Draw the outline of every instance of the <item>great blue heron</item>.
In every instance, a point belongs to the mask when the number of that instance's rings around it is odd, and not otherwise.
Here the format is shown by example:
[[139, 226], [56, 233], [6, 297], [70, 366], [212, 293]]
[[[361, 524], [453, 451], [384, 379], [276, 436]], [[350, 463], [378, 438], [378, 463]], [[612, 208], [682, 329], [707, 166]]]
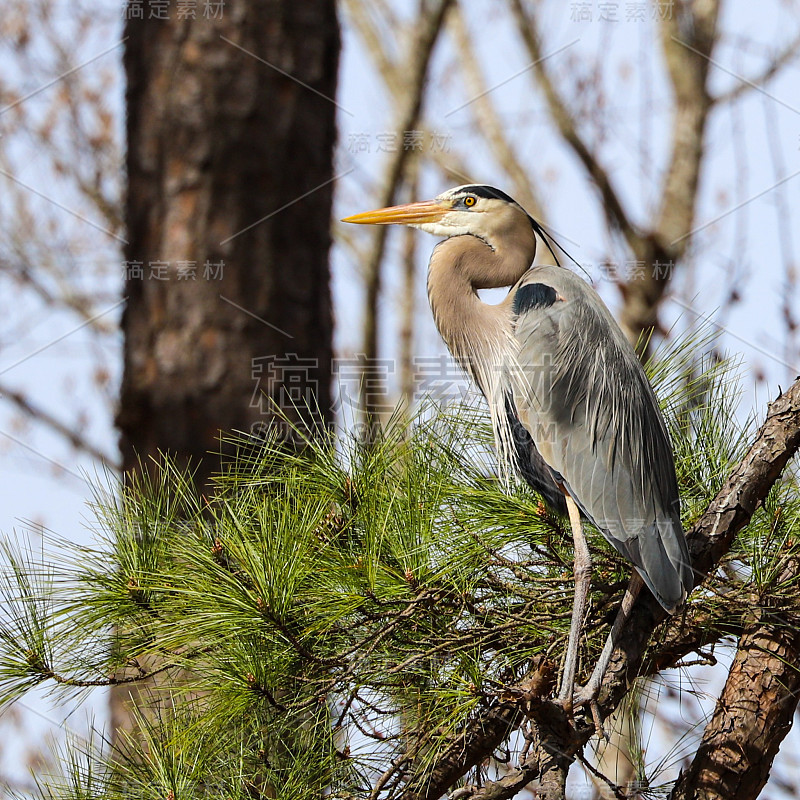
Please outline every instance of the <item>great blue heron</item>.
[[[451, 354], [467, 368], [489, 402], [501, 462], [512, 463], [526, 480], [555, 510], [568, 513], [574, 540], [575, 600], [558, 701], [570, 712], [574, 706], [594, 702], [619, 634], [641, 585], [638, 574], [662, 606], [672, 614], [684, 600], [693, 583], [687, 543], [681, 525], [677, 482], [671, 445], [654, 392], [633, 349], [596, 292], [579, 277], [561, 266], [532, 266], [539, 235], [556, 256], [543, 229], [509, 195], [488, 185], [465, 185], [447, 191], [431, 201], [391, 207], [347, 217], [344, 222], [368, 224], [406, 224], [446, 239], [435, 246], [429, 265], [428, 294], [436, 325]], [[608, 541], [636, 567], [602, 654], [589, 682], [573, 697], [579, 639], [591, 581], [591, 561], [582, 529], [581, 514], [598, 528]], [[497, 305], [485, 304], [477, 290], [511, 286], [508, 296]]]

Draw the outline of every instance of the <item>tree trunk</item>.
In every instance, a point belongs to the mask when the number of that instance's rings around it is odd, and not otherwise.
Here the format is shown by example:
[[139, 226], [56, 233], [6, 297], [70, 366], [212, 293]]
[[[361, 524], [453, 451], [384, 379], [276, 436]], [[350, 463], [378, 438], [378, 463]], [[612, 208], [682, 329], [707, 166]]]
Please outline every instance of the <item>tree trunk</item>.
[[219, 431], [250, 430], [273, 419], [269, 397], [292, 416], [315, 396], [324, 420], [330, 416], [332, 320], [328, 262], [333, 176], [332, 167], [339, 32], [333, 1], [242, 0], [224, 5], [217, 20], [206, 17], [206, 10], [218, 4], [197, 4], [196, 19], [180, 19], [172, 6], [167, 19], [130, 19], [126, 28], [128, 223], [124, 372], [118, 417], [124, 470], [137, 470], [137, 460], [165, 450], [198, 466], [197, 481], [201, 486], [220, 464], [208, 451], [219, 451]]
[[[154, 462], [149, 457], [168, 451], [181, 465], [192, 464], [198, 486], [205, 487], [231, 445], [219, 444], [220, 431], [259, 431], [277, 422], [273, 402], [294, 421], [330, 422], [331, 406], [332, 316], [328, 260], [333, 182], [337, 69], [340, 44], [338, 23], [333, 0], [238, 0], [226, 3], [203, 2], [188, 10], [169, 4], [160, 20], [156, 2], [127, 7], [126, 42], [128, 174], [124, 369], [117, 421], [126, 476]], [[126, 691], [112, 695], [112, 730], [129, 727]]]
[[[782, 742], [791, 729], [800, 694], [800, 671], [797, 666], [797, 656], [800, 651], [800, 630], [796, 611], [792, 609], [760, 609], [752, 620], [748, 620], [725, 684], [691, 765], [679, 778], [671, 796], [675, 800], [723, 800], [730, 797], [739, 800], [756, 800], [767, 781], [772, 764]], [[774, 583], [779, 586], [798, 581], [800, 563], [792, 557]]]

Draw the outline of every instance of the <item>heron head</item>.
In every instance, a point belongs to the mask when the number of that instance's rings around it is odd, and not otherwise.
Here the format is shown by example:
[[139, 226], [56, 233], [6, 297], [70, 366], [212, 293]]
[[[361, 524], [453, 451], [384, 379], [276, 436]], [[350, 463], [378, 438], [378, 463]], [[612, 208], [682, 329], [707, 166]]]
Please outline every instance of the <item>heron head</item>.
[[447, 190], [433, 200], [384, 208], [347, 217], [341, 221], [359, 224], [402, 224], [412, 226], [437, 236], [450, 237], [462, 235], [476, 235], [493, 247], [516, 230], [530, 230], [530, 219], [524, 209], [509, 196], [500, 190], [490, 186], [470, 184]]

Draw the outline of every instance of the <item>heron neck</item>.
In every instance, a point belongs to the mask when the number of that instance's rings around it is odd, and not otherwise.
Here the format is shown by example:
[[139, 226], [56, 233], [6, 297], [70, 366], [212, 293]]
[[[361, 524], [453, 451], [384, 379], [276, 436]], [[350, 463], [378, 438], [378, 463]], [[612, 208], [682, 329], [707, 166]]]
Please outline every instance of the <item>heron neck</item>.
[[474, 236], [458, 236], [446, 240], [436, 246], [430, 261], [428, 277], [428, 294], [436, 325], [451, 354], [466, 364], [486, 394], [486, 372], [496, 360], [498, 355], [507, 351], [505, 344], [511, 335], [511, 295], [495, 306], [484, 303], [477, 294], [478, 289], [510, 286], [516, 283], [529, 268], [534, 254], [521, 251], [504, 252], [493, 249], [482, 240]]

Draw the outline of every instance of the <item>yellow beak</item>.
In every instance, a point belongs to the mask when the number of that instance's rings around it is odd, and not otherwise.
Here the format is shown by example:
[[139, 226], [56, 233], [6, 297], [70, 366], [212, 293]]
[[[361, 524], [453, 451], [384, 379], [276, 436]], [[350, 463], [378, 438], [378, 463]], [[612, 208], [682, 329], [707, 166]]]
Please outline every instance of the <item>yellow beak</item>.
[[451, 209], [433, 201], [420, 202], [379, 209], [350, 216], [342, 219], [343, 222], [359, 224], [415, 224], [440, 221]]

